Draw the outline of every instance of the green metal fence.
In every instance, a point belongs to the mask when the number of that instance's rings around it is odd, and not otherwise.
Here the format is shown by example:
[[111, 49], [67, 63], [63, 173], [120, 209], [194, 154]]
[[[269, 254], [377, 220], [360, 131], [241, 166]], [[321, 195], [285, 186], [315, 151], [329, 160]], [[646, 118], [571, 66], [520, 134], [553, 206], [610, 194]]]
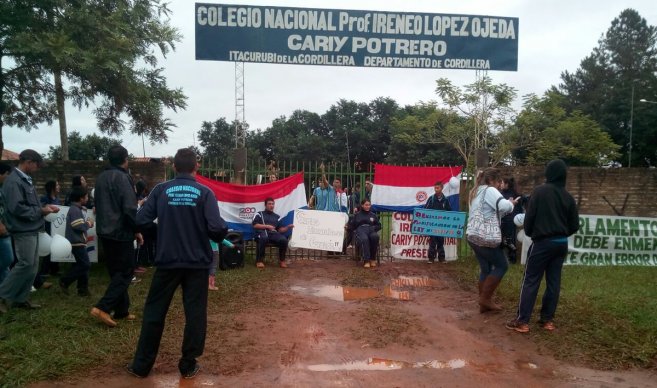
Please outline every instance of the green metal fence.
[[[266, 161], [262, 159], [252, 159], [247, 161], [247, 167], [244, 173], [245, 179], [245, 184], [249, 185], [269, 183], [292, 175], [303, 171], [306, 191], [306, 198], [309, 199], [322, 176], [322, 164], [317, 162], [293, 161]], [[358, 168], [340, 163], [327, 163], [323, 165], [323, 171], [330, 183], [336, 178], [339, 178], [344, 189], [350, 194], [355, 186], [360, 186], [361, 199], [365, 196], [365, 182], [373, 178], [373, 165]], [[199, 174], [209, 178], [225, 182], [233, 182], [235, 177], [234, 165], [230, 159], [202, 159]], [[390, 253], [390, 243], [392, 220], [392, 212], [380, 212], [379, 216], [382, 225], [380, 247], [378, 253], [378, 259], [382, 261], [393, 259]], [[300, 249], [288, 251], [288, 258], [324, 259], [337, 257], [325, 251]], [[460, 240], [457, 250], [459, 258], [466, 254], [469, 248], [464, 240]], [[356, 259], [353, 249], [354, 241], [348, 248], [345, 256]], [[253, 254], [256, 246], [251, 242], [247, 242], [247, 254]], [[268, 257], [273, 255], [268, 252]]]

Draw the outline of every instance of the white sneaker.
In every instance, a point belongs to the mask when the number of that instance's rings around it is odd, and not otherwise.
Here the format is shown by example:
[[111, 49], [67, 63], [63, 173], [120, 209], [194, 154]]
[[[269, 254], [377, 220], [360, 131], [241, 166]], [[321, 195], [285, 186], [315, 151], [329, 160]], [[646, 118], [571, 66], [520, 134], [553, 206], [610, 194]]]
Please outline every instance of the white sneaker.
[[36, 292], [38, 290], [33, 286], [32, 286], [30, 291], [32, 292]]

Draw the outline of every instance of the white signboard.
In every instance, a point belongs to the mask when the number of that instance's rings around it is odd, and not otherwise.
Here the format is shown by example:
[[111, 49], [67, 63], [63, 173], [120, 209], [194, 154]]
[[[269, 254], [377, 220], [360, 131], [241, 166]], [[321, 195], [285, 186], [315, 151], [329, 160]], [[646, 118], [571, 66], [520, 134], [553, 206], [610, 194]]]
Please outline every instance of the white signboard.
[[[56, 215], [56, 217], [51, 223], [51, 235], [59, 234], [65, 238], [66, 218], [69, 208], [68, 206], [58, 206], [60, 210]], [[87, 251], [89, 256], [90, 262], [98, 263], [98, 246], [95, 225], [87, 231], [88, 242], [87, 240]], [[76, 262], [72, 254], [70, 255], [66, 257], [59, 257], [51, 256], [51, 261], [56, 262]], [[92, 213], [89, 209], [88, 211], [83, 211], [85, 217], [92, 217]]]
[[[429, 236], [411, 234], [411, 229], [413, 217], [413, 213], [397, 212], [393, 212], [392, 216], [390, 249], [390, 253], [393, 258], [398, 259], [419, 260], [428, 261]], [[445, 257], [447, 261], [452, 261], [457, 259], [457, 239], [444, 237], [444, 241]]]
[[294, 226], [291, 238], [289, 244], [290, 248], [302, 248], [327, 251], [341, 252], [343, 245], [345, 229], [344, 228], [348, 218], [345, 213], [314, 210], [298, 209], [294, 211]]

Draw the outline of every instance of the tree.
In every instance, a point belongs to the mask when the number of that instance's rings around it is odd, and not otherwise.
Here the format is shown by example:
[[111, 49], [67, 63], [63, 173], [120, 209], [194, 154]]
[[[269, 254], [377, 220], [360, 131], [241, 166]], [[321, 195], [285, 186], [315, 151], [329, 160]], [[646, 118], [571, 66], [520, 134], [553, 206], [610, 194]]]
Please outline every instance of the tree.
[[271, 127], [261, 130], [249, 133], [247, 137], [247, 148], [255, 151], [264, 159], [268, 161], [277, 160], [306, 161], [326, 161], [331, 160], [332, 156], [330, 148], [331, 137], [325, 123], [318, 114], [303, 110], [297, 110], [288, 118], [282, 116], [273, 120]]
[[[657, 145], [654, 141], [657, 136], [657, 113], [654, 108], [638, 102], [640, 98], [654, 99], [657, 94], [657, 28], [649, 25], [634, 9], [627, 9], [611, 22], [611, 26], [590, 55], [583, 59], [578, 69], [574, 73], [562, 72], [562, 84], [552, 89], [561, 92], [566, 98], [568, 111], [578, 109], [599, 123], [610, 136], [614, 142], [621, 145], [621, 160], [626, 161], [633, 166], [653, 163], [657, 158]], [[633, 134], [632, 145], [632, 157], [629, 161], [630, 132]], [[632, 106], [634, 89], [634, 108]]]
[[392, 122], [391, 139], [387, 158], [387, 162], [400, 164], [409, 163], [455, 165], [463, 164], [463, 159], [452, 145], [442, 140], [444, 132], [448, 127], [453, 126], [463, 120], [453, 112], [449, 112], [437, 108], [436, 102], [432, 101], [427, 103], [421, 102], [404, 108]]
[[34, 13], [32, 1], [15, 1], [0, 1], [0, 154], [4, 148], [2, 133], [5, 125], [14, 126], [28, 131], [35, 128], [39, 124], [45, 122], [51, 124], [56, 114], [52, 86], [46, 81], [47, 71], [37, 62], [31, 59], [23, 49], [21, 44], [23, 37], [29, 36], [32, 31], [40, 29], [40, 21]]
[[495, 85], [487, 74], [482, 74], [478, 72], [476, 81], [471, 84], [465, 85], [463, 89], [453, 85], [450, 80], [443, 78], [437, 80], [436, 93], [451, 112], [462, 116], [465, 120], [446, 127], [442, 135], [442, 140], [452, 145], [461, 155], [467, 167], [471, 166], [476, 149], [489, 149], [495, 165], [508, 157], [508, 150], [500, 148], [506, 144], [496, 141], [495, 134], [507, 127], [514, 112], [511, 105], [516, 96], [516, 89], [505, 84]]
[[514, 124], [506, 130], [499, 134], [502, 141], [508, 144], [511, 154], [510, 164], [543, 164], [548, 161], [557, 158], [562, 159], [572, 166], [600, 166], [606, 164], [618, 156], [619, 146], [613, 143], [609, 135], [603, 131], [599, 124], [578, 110], [569, 112], [564, 106], [566, 102], [565, 97], [554, 91], [549, 91], [541, 98], [535, 95], [526, 96], [522, 111], [518, 115]]
[[198, 133], [197, 137], [199, 141], [200, 145], [203, 149], [202, 154], [204, 158], [215, 159], [219, 159], [228, 157], [232, 155], [232, 151], [235, 147], [235, 121], [231, 125], [223, 117], [213, 122], [205, 121], [201, 124], [201, 129]]
[[[103, 160], [106, 156], [109, 149], [115, 145], [120, 145], [120, 141], [116, 138], [102, 137], [95, 134], [88, 135], [83, 138], [78, 131], [73, 131], [68, 135], [69, 155], [69, 160]], [[63, 160], [61, 146], [49, 146], [48, 158], [52, 160]]]
[[[165, 107], [174, 110], [185, 107], [185, 97], [179, 89], [169, 89], [157, 63], [155, 46], [164, 57], [181, 37], [166, 21], [170, 10], [158, 0], [117, 0], [109, 2], [102, 0], [47, 0], [31, 7], [32, 13], [30, 17], [37, 21], [35, 28], [18, 33], [14, 37], [21, 52], [19, 58], [30, 66], [38, 66], [52, 75], [53, 85], [50, 89], [54, 95], [60, 127], [61, 153], [65, 160], [68, 156], [65, 99], [70, 98], [77, 107], [88, 106], [98, 100], [100, 104], [95, 111], [99, 127], [103, 131], [117, 136], [127, 128], [122, 115], [129, 117], [131, 123], [130, 132], [148, 136], [152, 142], [166, 141], [168, 132], [174, 125], [162, 115]], [[68, 90], [64, 90], [64, 81], [71, 85]]]

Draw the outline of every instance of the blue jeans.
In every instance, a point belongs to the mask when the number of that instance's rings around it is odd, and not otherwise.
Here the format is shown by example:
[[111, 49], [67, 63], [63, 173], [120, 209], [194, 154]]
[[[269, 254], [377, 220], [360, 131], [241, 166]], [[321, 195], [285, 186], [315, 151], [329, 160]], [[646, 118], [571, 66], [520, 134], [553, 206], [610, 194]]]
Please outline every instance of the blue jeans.
[[6, 278], [9, 272], [9, 267], [14, 259], [13, 251], [12, 246], [11, 239], [8, 235], [4, 237], [0, 237], [0, 284]]
[[560, 294], [560, 290], [561, 276], [563, 264], [568, 251], [568, 247], [567, 242], [557, 242], [545, 239], [533, 243], [529, 249], [526, 267], [521, 289], [517, 321], [524, 323], [529, 323], [538, 293], [541, 281], [545, 273], [546, 281], [546, 288], [543, 296], [540, 317], [541, 322], [545, 322], [553, 320], [556, 310]]
[[508, 262], [506, 256], [505, 256], [501, 247], [491, 248], [478, 246], [468, 241], [468, 242], [475, 254], [480, 266], [480, 275], [479, 280], [483, 282], [488, 276], [494, 276], [501, 279], [505, 274], [508, 269]]
[[5, 280], [0, 285], [0, 298], [4, 299], [9, 302], [18, 303], [26, 302], [30, 293], [31, 288], [38, 271], [38, 233], [12, 234], [14, 250], [17, 262]]

